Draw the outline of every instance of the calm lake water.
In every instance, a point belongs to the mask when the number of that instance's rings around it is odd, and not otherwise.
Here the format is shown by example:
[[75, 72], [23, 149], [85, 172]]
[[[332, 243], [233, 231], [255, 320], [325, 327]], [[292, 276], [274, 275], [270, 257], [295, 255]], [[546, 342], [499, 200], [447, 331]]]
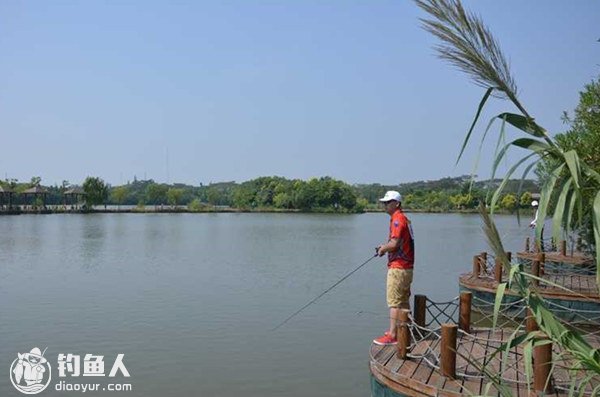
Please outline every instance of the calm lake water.
[[[0, 375], [0, 396], [18, 395], [7, 375], [17, 353], [41, 347], [53, 368], [53, 382], [41, 395], [79, 395], [50, 390], [57, 379], [57, 354], [64, 353], [104, 355], [107, 375], [118, 353], [122, 353], [131, 378], [60, 378], [70, 382], [90, 383], [131, 382], [133, 390], [122, 395], [135, 396], [369, 396], [368, 350], [372, 339], [386, 330], [385, 282], [386, 260], [377, 258], [276, 332], [270, 329], [372, 255], [374, 247], [386, 239], [388, 223], [387, 213], [350, 215], [260, 214], [166, 214], [28, 215], [0, 217]], [[471, 269], [472, 255], [487, 249], [478, 215], [438, 214], [410, 214], [416, 237], [416, 261], [413, 293], [423, 293], [435, 300], [449, 300], [458, 294], [458, 275]], [[515, 217], [497, 215], [497, 223], [509, 250], [521, 249], [528, 232], [528, 218], [519, 226]]]

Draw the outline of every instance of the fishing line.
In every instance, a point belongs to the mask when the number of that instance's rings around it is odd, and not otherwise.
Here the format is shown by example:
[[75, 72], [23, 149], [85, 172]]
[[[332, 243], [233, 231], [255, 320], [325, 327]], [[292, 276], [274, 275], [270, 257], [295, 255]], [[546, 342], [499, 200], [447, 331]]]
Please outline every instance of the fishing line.
[[275, 331], [286, 323], [306, 308], [315, 302], [338, 285], [373, 259], [379, 256], [376, 254], [370, 257], [364, 262], [359, 266], [347, 274], [312, 300], [299, 309], [287, 318], [281, 323], [272, 329], [271, 331]]

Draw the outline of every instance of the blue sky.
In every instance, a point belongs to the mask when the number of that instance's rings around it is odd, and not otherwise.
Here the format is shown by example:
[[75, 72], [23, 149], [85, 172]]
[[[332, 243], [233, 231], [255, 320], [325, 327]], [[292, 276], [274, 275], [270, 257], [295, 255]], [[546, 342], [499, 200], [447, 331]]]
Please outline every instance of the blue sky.
[[[39, 174], [45, 184], [59, 183], [64, 179], [80, 184], [87, 175], [97, 175], [116, 185], [136, 177], [195, 184], [231, 180], [241, 181], [265, 175], [305, 178], [328, 175], [353, 183], [395, 183], [471, 173], [477, 146], [471, 147], [463, 163], [453, 167], [462, 140], [484, 91], [434, 55], [435, 39], [419, 27], [421, 12], [411, 1], [203, 1], [189, 2], [45, 1], [0, 1], [0, 137], [3, 149], [0, 158], [0, 176], [25, 180]], [[531, 1], [466, 1], [465, 6], [481, 15], [497, 37], [511, 63], [522, 101], [539, 123], [554, 133], [565, 129], [560, 119], [561, 111], [574, 109], [582, 86], [600, 74], [600, 30], [598, 24], [600, 2]], [[511, 108], [507, 102], [495, 101], [486, 111], [479, 132], [490, 117]], [[479, 174], [487, 177], [493, 144], [485, 145]]]

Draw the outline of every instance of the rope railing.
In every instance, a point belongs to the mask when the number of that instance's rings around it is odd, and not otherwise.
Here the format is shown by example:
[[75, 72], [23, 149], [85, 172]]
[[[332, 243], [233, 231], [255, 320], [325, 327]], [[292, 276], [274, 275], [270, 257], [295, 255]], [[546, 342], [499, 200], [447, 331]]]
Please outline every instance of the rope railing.
[[524, 253], [537, 253], [541, 252], [553, 254], [558, 254], [564, 257], [571, 257], [575, 256], [592, 258], [595, 254], [589, 244], [584, 245], [580, 237], [569, 236], [566, 240], [564, 239], [557, 242], [552, 238], [546, 238], [541, 241], [540, 249], [537, 248], [536, 240], [526, 236], [525, 243]]
[[540, 240], [539, 248], [538, 249], [537, 239], [528, 237], [527, 236], [525, 246], [525, 252], [551, 252], [559, 250], [559, 245], [562, 244], [564, 240], [561, 240], [558, 245], [553, 237], [547, 237]]
[[547, 301], [548, 308], [556, 315], [559, 320], [569, 328], [578, 332], [593, 341], [597, 340], [600, 336], [600, 310], [573, 309], [552, 301]]
[[[570, 395], [579, 396], [596, 396], [600, 395], [600, 376], [592, 373], [587, 369], [575, 366], [573, 358], [569, 355], [554, 348], [553, 351], [553, 361], [552, 382], [554, 390]], [[577, 382], [572, 381], [575, 379], [583, 380], [590, 379], [589, 383], [585, 384], [581, 381]]]
[[539, 256], [534, 260], [526, 258], [519, 258], [518, 263], [525, 271], [533, 271], [534, 262], [540, 262], [541, 268], [541, 276], [568, 276], [591, 275], [595, 275], [596, 267], [594, 263], [571, 264], [565, 263], [559, 263], [548, 261], [546, 254], [538, 254]]
[[426, 309], [427, 313], [426, 318], [430, 321], [426, 321], [424, 325], [428, 327], [434, 324], [439, 327], [441, 324], [449, 322], [456, 322], [458, 309], [459, 309], [459, 298], [458, 296], [449, 301], [443, 302], [435, 302], [426, 297]]
[[[521, 298], [521, 299], [509, 301], [503, 301], [499, 306], [496, 327], [499, 328], [517, 328], [522, 327], [527, 314], [527, 306], [525, 298]], [[475, 319], [471, 321], [473, 325], [480, 327], [492, 327], [494, 316], [495, 303], [487, 301], [478, 297], [473, 297], [472, 312], [476, 314]]]
[[[596, 267], [594, 263], [581, 262], [576, 264], [549, 262], [545, 253], [537, 253], [534, 259], [519, 256], [514, 263], [510, 251], [507, 255], [512, 266], [519, 266], [526, 273], [532, 275], [531, 282], [537, 287], [556, 289], [570, 290], [576, 293], [597, 294], [597, 286], [595, 277]], [[484, 252], [473, 257], [473, 269], [470, 277], [478, 279], [485, 283], [490, 282], [507, 282], [509, 269], [493, 256]]]
[[[573, 379], [573, 361], [554, 344], [544, 344], [533, 348], [533, 371], [529, 380], [524, 369], [524, 351], [522, 345], [516, 346], [507, 351], [503, 349], [507, 340], [507, 332], [513, 337], [521, 336], [525, 332], [538, 332], [532, 315], [528, 310], [526, 299], [523, 298], [501, 303], [498, 307], [496, 328], [490, 327], [493, 316], [494, 303], [474, 296], [469, 292], [462, 292], [460, 296], [444, 302], [436, 302], [423, 295], [415, 295], [414, 314], [403, 308], [398, 327], [398, 337], [397, 354], [400, 359], [418, 360], [439, 371], [442, 375], [453, 379], [478, 380], [493, 378], [495, 382], [510, 386], [527, 387], [539, 391], [561, 390], [566, 392], [572, 387]], [[594, 324], [586, 335], [592, 346], [600, 346], [600, 311], [587, 310], [577, 314], [582, 319], [594, 316]], [[576, 386], [576, 392], [583, 396], [593, 395], [593, 386]], [[591, 372], [580, 369], [576, 379], [583, 379]], [[554, 303], [554, 309], [567, 312], [572, 309]], [[579, 321], [572, 321], [569, 326], [581, 332], [583, 328], [575, 325]], [[600, 376], [596, 376], [595, 385], [600, 384]], [[552, 382], [545, 382], [549, 377]], [[372, 356], [372, 361], [377, 359]]]
[[[455, 372], [458, 377], [470, 379], [484, 379], [487, 375], [479, 369], [486, 367], [503, 368], [498, 377], [502, 382], [511, 383], [526, 384], [524, 372], [518, 370], [518, 362], [522, 359], [523, 351], [512, 349], [508, 354], [514, 357], [506, 359], [504, 351], [492, 357], [487, 351], [499, 349], [504, 343], [503, 339], [481, 337], [459, 329], [458, 332], [462, 345], [466, 345], [470, 355], [460, 360], [460, 365], [456, 365]], [[410, 359], [423, 359], [430, 367], [440, 370], [442, 364], [440, 344], [442, 343], [442, 329], [445, 324], [431, 329], [420, 326], [411, 321], [408, 326], [412, 343], [408, 347], [409, 352], [406, 356]], [[471, 352], [481, 352], [478, 356]]]

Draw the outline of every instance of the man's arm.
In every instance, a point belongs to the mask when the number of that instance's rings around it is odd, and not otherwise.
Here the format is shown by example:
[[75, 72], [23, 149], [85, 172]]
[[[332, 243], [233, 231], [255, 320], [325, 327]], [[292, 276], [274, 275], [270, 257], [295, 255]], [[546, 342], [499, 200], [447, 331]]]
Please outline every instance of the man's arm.
[[385, 253], [390, 252], [396, 251], [400, 246], [400, 239], [391, 238], [387, 243], [382, 245], [377, 248], [377, 253], [380, 257], [384, 255]]
[[535, 216], [535, 218], [531, 221], [530, 226], [531, 227], [535, 227], [537, 226], [538, 216], [538, 209], [536, 209]]

